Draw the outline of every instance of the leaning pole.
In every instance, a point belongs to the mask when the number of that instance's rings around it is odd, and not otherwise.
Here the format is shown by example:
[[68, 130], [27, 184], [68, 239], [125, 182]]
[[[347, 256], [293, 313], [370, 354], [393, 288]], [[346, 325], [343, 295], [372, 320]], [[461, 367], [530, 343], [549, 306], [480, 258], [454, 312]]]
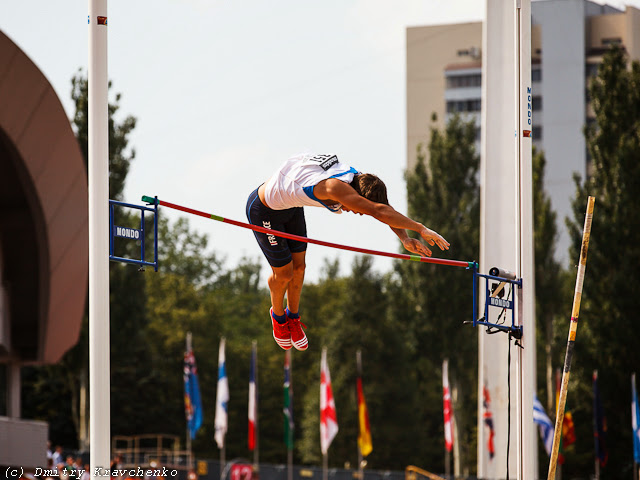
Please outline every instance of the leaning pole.
[[553, 443], [548, 474], [548, 480], [553, 480], [555, 477], [565, 407], [573, 353], [577, 331], [578, 321], [586, 264], [595, 201], [595, 197], [589, 195], [587, 204], [578, 269], [575, 288], [565, 360], [557, 410]]
[[108, 176], [108, 85], [107, 62], [107, 0], [89, 0], [88, 26], [89, 30], [88, 82], [88, 155], [89, 225], [89, 379], [90, 401], [90, 451], [91, 479], [102, 478], [94, 473], [110, 467], [110, 368], [109, 301], [109, 244], [108, 213], [109, 209]]

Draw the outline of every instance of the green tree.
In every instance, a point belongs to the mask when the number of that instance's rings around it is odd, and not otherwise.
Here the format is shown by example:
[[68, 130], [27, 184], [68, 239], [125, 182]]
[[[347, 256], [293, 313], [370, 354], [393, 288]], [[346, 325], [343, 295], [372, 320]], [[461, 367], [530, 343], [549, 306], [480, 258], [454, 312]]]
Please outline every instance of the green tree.
[[342, 466], [347, 462], [357, 469], [357, 453], [358, 419], [356, 389], [356, 352], [360, 348], [363, 359], [363, 388], [368, 408], [373, 440], [373, 451], [367, 458], [367, 468], [382, 468], [403, 469], [408, 461], [420, 459], [421, 449], [413, 440], [416, 427], [413, 403], [397, 399], [410, 399], [415, 379], [405, 343], [405, 337], [396, 320], [389, 315], [388, 278], [372, 270], [372, 257], [360, 256], [355, 258], [350, 276], [342, 279], [326, 279], [317, 289], [325, 303], [320, 321], [327, 325], [324, 334], [314, 339], [313, 362], [307, 378], [312, 378], [304, 395], [304, 415], [302, 419], [303, 438], [300, 442], [304, 463], [321, 463], [319, 443], [319, 366], [322, 347], [326, 345], [340, 431], [332, 443], [329, 459], [334, 466]]
[[537, 371], [543, 374], [539, 379], [547, 394], [546, 403], [546, 409], [552, 413], [555, 409], [555, 403], [553, 377], [554, 370], [553, 361], [557, 356], [553, 357], [554, 320], [560, 313], [567, 313], [564, 309], [568, 292], [564, 289], [566, 273], [562, 271], [560, 264], [554, 257], [558, 235], [556, 213], [552, 208], [551, 201], [544, 188], [544, 181], [546, 161], [544, 153], [536, 151], [535, 146], [532, 153], [534, 236], [534, 260], [536, 300], [538, 363]]
[[[137, 119], [131, 115], [127, 116], [120, 122], [115, 119], [120, 108], [121, 93], [116, 93], [114, 102], [109, 102], [108, 110], [109, 114], [108, 128], [109, 142], [109, 199], [121, 200], [121, 198], [131, 161], [136, 157], [134, 148], [129, 149], [129, 135], [136, 126]], [[76, 109], [72, 124], [76, 133], [85, 162], [88, 162], [88, 79], [80, 70], [72, 79], [72, 91], [71, 96], [75, 103]], [[110, 91], [112, 85], [110, 80], [108, 87]]]
[[[629, 68], [625, 52], [616, 45], [606, 55], [588, 89], [597, 122], [584, 128], [590, 159], [590, 174], [584, 181], [576, 175], [576, 194], [573, 203], [573, 218], [567, 222], [570, 230], [572, 265], [578, 265], [587, 196], [596, 197], [581, 305], [579, 326], [571, 378], [576, 378], [575, 392], [568, 392], [572, 398], [585, 398], [579, 411], [574, 414], [577, 436], [576, 452], [583, 454], [575, 471], [589, 472], [593, 465], [593, 443], [591, 439], [591, 379], [594, 368], [599, 370], [598, 382], [608, 422], [608, 440], [609, 462], [602, 472], [604, 478], [621, 479], [631, 475], [632, 457], [629, 403], [630, 399], [630, 376], [640, 363], [640, 338], [634, 334], [637, 314], [636, 300], [640, 297], [640, 209], [637, 202], [640, 197], [640, 71], [640, 62], [634, 61]], [[564, 469], [567, 474], [573, 473], [568, 464]]]
[[[79, 408], [79, 396], [88, 383], [88, 320], [86, 315], [78, 344], [70, 350], [57, 365], [24, 369], [25, 388], [43, 392], [48, 390], [48, 395], [40, 396], [32, 401], [30, 396], [25, 396], [24, 410], [26, 415], [51, 421], [50, 435], [53, 442], [75, 447], [86, 448], [86, 438], [78, 438], [82, 414]], [[112, 401], [112, 415], [115, 419], [114, 427], [118, 425], [118, 421], [127, 415], [121, 409], [126, 405], [137, 400], [136, 393], [143, 393], [136, 388], [133, 394], [129, 394], [135, 383], [136, 376], [130, 376], [133, 367], [143, 373], [148, 363], [144, 342], [140, 339], [144, 318], [144, 297], [145, 281], [143, 275], [134, 279], [130, 276], [121, 274], [126, 269], [121, 265], [110, 265], [111, 289], [112, 363], [111, 367], [113, 396]], [[114, 118], [119, 109], [120, 94], [116, 94], [114, 102], [109, 103], [109, 146], [110, 198], [116, 199], [121, 197], [130, 162], [135, 158], [135, 151], [129, 149], [129, 135], [135, 126], [136, 119], [130, 115], [120, 122]], [[87, 79], [79, 72], [72, 79], [72, 96], [76, 109], [72, 122], [86, 165], [88, 160], [88, 112]], [[57, 405], [57, 409], [49, 408], [46, 416], [43, 405]], [[131, 217], [125, 214], [124, 222], [132, 222]], [[54, 389], [52, 381], [58, 384]]]
[[[463, 322], [471, 320], [472, 310], [470, 273], [463, 269], [423, 263], [403, 262], [396, 265], [402, 301], [397, 303], [396, 317], [408, 336], [416, 378], [414, 393], [418, 400], [420, 417], [415, 420], [423, 430], [416, 439], [423, 448], [421, 464], [430, 468], [443, 468], [444, 439], [442, 409], [442, 383], [441, 366], [444, 358], [449, 358], [450, 385], [459, 387], [459, 400], [455, 406], [465, 462], [470, 468], [474, 468], [475, 448], [477, 361], [477, 334], [471, 327], [463, 326]], [[479, 163], [479, 156], [475, 149], [476, 128], [473, 122], [465, 122], [458, 116], [453, 116], [442, 132], [432, 126], [429, 146], [429, 161], [425, 161], [423, 146], [418, 147], [416, 168], [407, 175], [408, 209], [409, 216], [441, 233], [452, 244], [448, 252], [434, 251], [434, 256], [471, 261], [479, 257], [479, 187], [477, 182]]]

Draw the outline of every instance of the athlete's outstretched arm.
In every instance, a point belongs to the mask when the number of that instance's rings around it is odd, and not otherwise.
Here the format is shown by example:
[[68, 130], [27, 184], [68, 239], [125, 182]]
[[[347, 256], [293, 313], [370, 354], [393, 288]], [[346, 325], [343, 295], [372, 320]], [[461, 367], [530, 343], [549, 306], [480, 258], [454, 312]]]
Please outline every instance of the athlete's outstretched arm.
[[314, 192], [318, 198], [327, 201], [334, 201], [342, 204], [343, 209], [371, 216], [391, 227], [401, 240], [407, 250], [423, 255], [431, 256], [431, 252], [421, 241], [409, 238], [404, 230], [411, 230], [416, 232], [431, 246], [436, 245], [442, 250], [448, 250], [450, 244], [438, 233], [411, 219], [398, 212], [388, 205], [372, 202], [358, 194], [351, 186], [339, 180], [329, 179], [315, 186]]

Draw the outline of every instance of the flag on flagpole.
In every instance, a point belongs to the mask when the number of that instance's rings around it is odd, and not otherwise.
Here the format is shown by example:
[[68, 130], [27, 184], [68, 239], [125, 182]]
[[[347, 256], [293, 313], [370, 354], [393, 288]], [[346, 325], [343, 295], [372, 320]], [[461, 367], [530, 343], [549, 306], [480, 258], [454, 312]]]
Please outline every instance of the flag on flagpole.
[[362, 388], [361, 367], [361, 353], [359, 349], [357, 352], [357, 371], [358, 375], [357, 380], [357, 392], [358, 410], [359, 426], [358, 445], [362, 456], [365, 457], [371, 453], [372, 449], [372, 443], [368, 411]]
[[453, 428], [453, 420], [451, 399], [448, 375], [448, 361], [446, 358], [443, 362], [442, 372], [443, 380], [443, 403], [444, 425], [445, 446], [447, 451], [451, 452], [453, 448], [454, 437]]
[[294, 428], [293, 405], [293, 392], [291, 382], [291, 351], [287, 350], [285, 353], [284, 368], [284, 405], [283, 409], [284, 415], [284, 440], [288, 450], [293, 450], [294, 444]]
[[550, 457], [553, 444], [554, 434], [555, 427], [546, 413], [536, 394], [534, 395], [533, 412], [533, 419], [535, 424], [538, 424], [539, 428], [540, 436], [543, 442], [546, 452]]
[[188, 427], [190, 433], [191, 439], [195, 438], [196, 433], [202, 424], [203, 418], [202, 406], [198, 380], [196, 363], [193, 351], [190, 349], [184, 353], [184, 370], [183, 368], [185, 413]]
[[593, 375], [593, 398], [594, 420], [594, 439], [596, 456], [599, 461], [600, 466], [604, 467], [606, 465], [608, 458], [608, 453], [606, 445], [606, 440], [607, 424], [599, 393], [598, 384], [598, 374], [597, 370], [594, 370]]
[[257, 430], [257, 409], [258, 405], [257, 376], [257, 344], [255, 340], [252, 345], [252, 352], [250, 370], [249, 395], [248, 404], [248, 447], [251, 452], [256, 448]]
[[228, 421], [227, 410], [229, 398], [228, 377], [227, 379], [225, 360], [225, 338], [223, 337], [220, 342], [218, 362], [218, 377], [216, 401], [215, 426], [215, 432], [214, 437], [219, 448], [222, 449], [224, 442], [228, 426]]
[[320, 402], [320, 424], [321, 452], [325, 456], [329, 447], [338, 430], [337, 416], [331, 383], [330, 374], [326, 358], [327, 350], [325, 346], [322, 351], [321, 360]]
[[492, 460], [495, 454], [494, 437], [495, 433], [491, 409], [491, 401], [488, 387], [485, 384], [483, 387], [483, 418], [485, 426], [489, 429], [487, 443], [487, 450], [489, 455], [489, 459]]
[[632, 418], [633, 442], [634, 458], [634, 463], [640, 463], [640, 406], [638, 402], [638, 399], [636, 387], [636, 381], [635, 372], [632, 375], [632, 402], [631, 406]]

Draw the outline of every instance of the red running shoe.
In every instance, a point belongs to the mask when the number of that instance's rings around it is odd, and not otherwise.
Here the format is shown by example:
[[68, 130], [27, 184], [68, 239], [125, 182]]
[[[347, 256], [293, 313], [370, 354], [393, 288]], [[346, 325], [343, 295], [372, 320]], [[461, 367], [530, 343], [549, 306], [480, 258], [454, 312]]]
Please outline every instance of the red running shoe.
[[290, 322], [289, 318], [286, 324], [281, 324], [276, 321], [274, 317], [273, 308], [270, 308], [270, 316], [272, 320], [273, 336], [276, 342], [281, 348], [285, 350], [289, 350], [292, 345], [291, 338], [291, 334], [289, 326]]
[[291, 318], [287, 315], [288, 321], [289, 329], [291, 333], [291, 343], [297, 350], [302, 351], [306, 350], [308, 347], [308, 341], [305, 333], [302, 327], [307, 328], [305, 324], [301, 322], [300, 317], [295, 319]]

